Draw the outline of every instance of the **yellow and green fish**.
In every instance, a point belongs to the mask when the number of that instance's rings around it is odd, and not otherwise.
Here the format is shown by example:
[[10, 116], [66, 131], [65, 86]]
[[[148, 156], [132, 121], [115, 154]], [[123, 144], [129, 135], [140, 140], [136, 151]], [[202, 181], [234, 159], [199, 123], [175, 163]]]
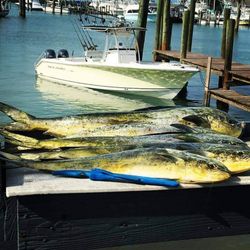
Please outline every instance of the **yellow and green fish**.
[[190, 107], [168, 108], [145, 110], [137, 110], [129, 112], [105, 113], [92, 113], [53, 118], [37, 118], [9, 105], [0, 102], [0, 110], [16, 122], [10, 124], [5, 127], [6, 129], [15, 131], [19, 130], [39, 130], [55, 137], [111, 136], [132, 136], [176, 131], [176, 129], [169, 126], [174, 123], [179, 123], [191, 126], [196, 126], [205, 127], [222, 134], [231, 135], [237, 137], [242, 133], [242, 124], [234, 119], [226, 113], [217, 109], [206, 107]]

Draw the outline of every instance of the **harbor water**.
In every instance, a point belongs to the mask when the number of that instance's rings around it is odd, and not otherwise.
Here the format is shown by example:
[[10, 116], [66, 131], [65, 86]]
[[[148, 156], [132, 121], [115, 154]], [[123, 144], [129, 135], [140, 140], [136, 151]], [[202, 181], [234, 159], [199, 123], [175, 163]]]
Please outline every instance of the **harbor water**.
[[[82, 113], [131, 110], [156, 106], [165, 106], [183, 105], [193, 106], [202, 105], [204, 90], [204, 72], [196, 75], [189, 81], [186, 98], [167, 101], [151, 98], [135, 98], [131, 96], [113, 95], [92, 90], [66, 86], [39, 79], [35, 76], [34, 64], [45, 49], [53, 49], [57, 51], [63, 48], [68, 50], [71, 55], [83, 55], [83, 50], [73, 26], [75, 19], [80, 20], [78, 15], [54, 15], [42, 12], [27, 12], [25, 20], [18, 16], [18, 8], [13, 4], [10, 13], [6, 18], [0, 18], [0, 102], [4, 102], [23, 110], [37, 117], [51, 117]], [[249, 235], [238, 236], [176, 242], [172, 242], [115, 248], [116, 249], [198, 249], [233, 249], [242, 250], [249, 249]], [[215, 56], [220, 56], [220, 48], [222, 27], [204, 26], [195, 25], [193, 39], [193, 51]], [[241, 27], [235, 38], [233, 60], [243, 63], [250, 64], [250, 29]], [[154, 41], [155, 23], [148, 23], [143, 60], [151, 60]], [[173, 24], [172, 50], [178, 50], [180, 46], [181, 24]], [[239, 120], [250, 121], [250, 113], [231, 107], [228, 111]], [[239, 93], [250, 94], [250, 86], [236, 87]], [[10, 121], [5, 115], [0, 114], [0, 124]], [[217, 77], [213, 75], [211, 84], [215, 87], [218, 81]], [[92, 37], [97, 39], [97, 43], [102, 41], [100, 37]], [[215, 100], [210, 105], [216, 106]]]
[[[204, 72], [196, 75], [189, 81], [187, 95], [185, 99], [178, 99], [173, 102], [150, 98], [135, 98], [130, 96], [112, 95], [95, 91], [65, 86], [43, 80], [37, 79], [35, 75], [34, 64], [44, 50], [50, 48], [56, 51], [63, 48], [67, 49], [71, 55], [82, 55], [83, 51], [73, 24], [79, 21], [79, 15], [54, 15], [42, 12], [27, 12], [25, 19], [19, 17], [17, 7], [13, 4], [10, 13], [7, 17], [0, 20], [0, 29], [1, 33], [0, 40], [0, 101], [17, 107], [39, 117], [50, 117], [89, 112], [133, 110], [133, 109], [144, 108], [152, 106], [177, 105], [186, 105], [193, 106], [202, 104], [204, 85]], [[221, 27], [200, 26], [196, 25], [194, 28], [193, 41], [193, 51], [215, 56], [220, 56]], [[233, 59], [242, 63], [250, 63], [250, 48], [248, 42], [250, 39], [250, 29], [241, 27], [238, 34], [235, 38], [234, 52]], [[143, 60], [151, 60], [154, 43], [154, 39], [155, 23], [149, 22], [147, 29], [144, 55]], [[172, 50], [179, 49], [180, 45], [181, 28], [181, 24], [174, 24], [172, 40]], [[229, 111], [237, 118], [241, 120], [250, 120], [250, 114], [231, 107]], [[250, 86], [237, 88], [242, 92], [250, 94]], [[97, 44], [102, 43], [103, 37], [93, 37]], [[82, 18], [88, 24], [95, 22], [100, 22], [98, 19], [86, 20]], [[212, 85], [217, 86], [217, 77], [213, 76], [212, 81]], [[4, 121], [8, 118], [1, 114], [1, 121]], [[212, 102], [212, 106], [215, 106], [215, 102]]]

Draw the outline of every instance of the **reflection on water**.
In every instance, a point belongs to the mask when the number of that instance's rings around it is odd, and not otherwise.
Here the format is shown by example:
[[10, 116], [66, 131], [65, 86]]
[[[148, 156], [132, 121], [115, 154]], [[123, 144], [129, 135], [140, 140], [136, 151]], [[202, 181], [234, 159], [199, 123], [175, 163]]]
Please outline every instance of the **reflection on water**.
[[150, 107], [155, 106], [156, 102], [158, 106], [175, 106], [175, 103], [171, 100], [162, 100], [146, 97], [142, 97], [129, 95], [109, 94], [111, 93], [97, 91], [79, 86], [69, 86], [52, 82], [44, 79], [37, 78], [36, 82], [36, 86], [37, 90], [41, 92], [43, 98], [47, 101], [52, 101], [61, 100], [69, 102], [72, 105], [77, 105], [82, 107], [89, 112], [94, 112], [98, 110], [105, 111], [125, 111], [146, 108]]

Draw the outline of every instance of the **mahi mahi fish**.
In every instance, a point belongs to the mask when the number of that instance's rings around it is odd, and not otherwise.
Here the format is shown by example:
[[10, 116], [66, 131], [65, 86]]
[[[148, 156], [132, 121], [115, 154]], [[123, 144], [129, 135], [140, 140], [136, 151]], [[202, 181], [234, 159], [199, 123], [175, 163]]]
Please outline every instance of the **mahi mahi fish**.
[[222, 144], [235, 145], [239, 145], [248, 148], [247, 144], [245, 142], [238, 138], [231, 136], [208, 132], [206, 133], [175, 133], [171, 134], [171, 133], [152, 135], [137, 136], [131, 137], [127, 136], [105, 137], [88, 137], [66, 138], [38, 139], [31, 137], [15, 133], [5, 130], [0, 130], [0, 134], [4, 136], [6, 141], [7, 142], [17, 146], [19, 150], [37, 149], [54, 149], [74, 147], [112, 147], [117, 149], [118, 151], [124, 149], [128, 149], [132, 147], [139, 147], [142, 145], [149, 145], [163, 143], [173, 143], [183, 141], [183, 142], [204, 143]]
[[170, 126], [173, 123], [182, 123], [191, 126], [198, 126], [210, 128], [212, 130], [222, 134], [231, 135], [237, 137], [242, 133], [242, 124], [238, 122], [226, 113], [217, 109], [206, 107], [186, 107], [166, 108], [147, 110], [137, 110], [129, 112], [105, 113], [91, 113], [54, 118], [37, 118], [16, 108], [0, 102], [0, 110], [11, 118], [14, 122], [6, 126], [6, 129], [11, 130], [39, 130], [56, 137], [96, 136], [134, 136], [139, 135], [161, 133], [171, 131], [174, 129]]
[[29, 167], [34, 169], [51, 171], [58, 170], [74, 169], [79, 170], [90, 170], [94, 168], [98, 168], [117, 173], [136, 175], [159, 178], [164, 178], [177, 180], [183, 183], [210, 183], [222, 181], [228, 179], [231, 173], [223, 164], [217, 161], [206, 158], [206, 157], [183, 151], [171, 149], [150, 148], [146, 149], [137, 149], [124, 151], [116, 153], [100, 155], [91, 157], [67, 160], [45, 161], [11, 160], [11, 162], [22, 166]]
[[[105, 147], [101, 146], [97, 147], [87, 147], [64, 149], [57, 149], [57, 150], [37, 152], [38, 151], [24, 152], [17, 152], [13, 158], [16, 156], [22, 159], [37, 161], [53, 159], [66, 159], [83, 158], [103, 154], [113, 153], [130, 149], [143, 148], [155, 147], [159, 148], [172, 149], [182, 150], [205, 156], [209, 158], [217, 160], [222, 163], [233, 173], [239, 173], [244, 172], [250, 170], [250, 148], [240, 145], [232, 145], [234, 146], [227, 145], [226, 149], [224, 144], [196, 143], [191, 143], [181, 142], [175, 141], [177, 142], [168, 143], [164, 142], [158, 143], [146, 143], [126, 145], [113, 146]], [[4, 152], [0, 151], [0, 154], [4, 155]]]

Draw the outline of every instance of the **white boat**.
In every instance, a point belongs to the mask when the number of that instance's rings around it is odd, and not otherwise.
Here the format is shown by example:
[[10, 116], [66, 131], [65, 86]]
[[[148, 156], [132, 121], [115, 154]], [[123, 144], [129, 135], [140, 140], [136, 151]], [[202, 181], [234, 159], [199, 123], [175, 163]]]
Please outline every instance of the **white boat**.
[[[53, 7], [51, 6], [43, 6], [43, 11], [45, 11], [47, 13], [53, 13]], [[60, 6], [55, 6], [54, 11], [55, 14], [57, 14], [61, 13], [61, 9]], [[69, 14], [70, 12], [69, 8], [65, 7], [63, 7], [62, 10], [62, 14]]]
[[[25, 6], [27, 10], [36, 11], [43, 11], [43, 6], [41, 5], [39, 0], [32, 0], [34, 1], [28, 0], [30, 1], [26, 0], [25, 2]], [[21, 4], [18, 2], [14, 3], [18, 6]]]
[[10, 10], [9, 6], [9, 2], [6, 0], [0, 0], [0, 17], [6, 17], [9, 13], [9, 8]]
[[31, 10], [34, 11], [43, 11], [43, 8], [39, 1], [40, 0], [32, 0], [30, 3], [31, 6]]
[[[137, 21], [138, 17], [139, 9], [139, 4], [130, 4], [124, 9], [124, 13], [123, 14], [125, 19], [128, 21], [134, 22]], [[156, 18], [157, 14], [156, 9], [148, 12], [147, 21], [154, 22], [156, 21]]]
[[[62, 12], [62, 14], [69, 14], [70, 12], [69, 8], [64, 6], [61, 9], [61, 2], [59, 1], [55, 1], [54, 12], [56, 14], [58, 14]], [[47, 1], [43, 6], [43, 11], [47, 12], [48, 13], [53, 13], [53, 1]]]
[[[85, 51], [84, 57], [70, 57], [66, 50], [60, 50], [57, 56], [54, 50], [47, 50], [44, 54], [43, 58], [39, 58], [35, 66], [36, 73], [38, 77], [52, 81], [75, 86], [79, 85], [84, 87], [98, 90], [113, 91], [128, 94], [157, 97], [165, 99], [173, 99], [180, 91], [191, 77], [200, 70], [196, 68], [176, 63], [148, 62], [142, 62], [137, 60], [139, 53], [137, 49], [138, 47], [135, 37], [135, 32], [146, 30], [141, 28], [127, 27], [103, 27], [89, 26], [84, 29], [106, 33], [106, 40], [105, 47], [103, 51], [93, 49]], [[131, 38], [135, 45], [131, 47]]]

